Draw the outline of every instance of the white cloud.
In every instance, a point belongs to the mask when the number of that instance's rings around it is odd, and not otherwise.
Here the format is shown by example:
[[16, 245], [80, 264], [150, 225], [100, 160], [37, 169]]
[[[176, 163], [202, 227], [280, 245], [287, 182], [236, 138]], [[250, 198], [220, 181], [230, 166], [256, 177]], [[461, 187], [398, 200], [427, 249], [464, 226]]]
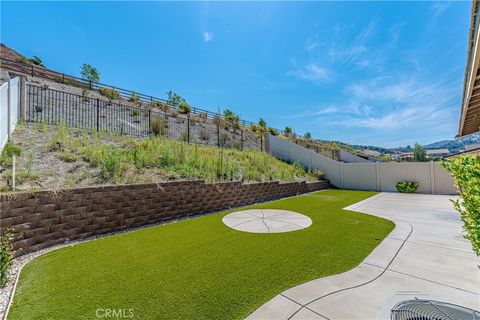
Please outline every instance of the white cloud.
[[213, 40], [214, 36], [212, 32], [204, 32], [203, 34], [203, 38], [204, 42], [211, 42], [209, 41]]
[[451, 1], [436, 1], [431, 5], [430, 10], [433, 14], [434, 18], [438, 17], [440, 15], [451, 5]]
[[409, 77], [397, 76], [389, 76], [379, 77], [351, 84], [346, 90], [351, 96], [351, 113], [348, 119], [340, 121], [342, 125], [382, 130], [390, 133], [394, 130], [420, 130], [424, 128], [430, 128], [436, 130], [449, 123], [454, 115], [456, 100], [456, 92], [461, 89], [454, 86], [448, 77], [436, 83], [430, 79], [426, 81], [417, 79], [413, 74]]
[[355, 118], [350, 119], [344, 122], [343, 124], [358, 127], [362, 127], [372, 129], [384, 129], [388, 130], [397, 129], [406, 129], [404, 130], [418, 129], [422, 127], [438, 125], [442, 119], [449, 121], [452, 115], [452, 110], [448, 108], [444, 108], [438, 109], [437, 107], [427, 106], [421, 106], [419, 107], [409, 107], [398, 109], [383, 115], [377, 117]]
[[337, 106], [331, 105], [332, 106], [323, 107], [319, 107], [309, 108], [308, 111], [301, 112], [296, 114], [291, 114], [284, 116], [277, 116], [274, 118], [307, 118], [324, 115], [330, 115], [332, 114], [341, 112], [341, 111]]
[[309, 81], [313, 82], [317, 82], [324, 81], [329, 79], [329, 74], [327, 70], [327, 69], [320, 66], [316, 63], [310, 63], [303, 68], [302, 69], [290, 72], [288, 74], [296, 77], [300, 79]]

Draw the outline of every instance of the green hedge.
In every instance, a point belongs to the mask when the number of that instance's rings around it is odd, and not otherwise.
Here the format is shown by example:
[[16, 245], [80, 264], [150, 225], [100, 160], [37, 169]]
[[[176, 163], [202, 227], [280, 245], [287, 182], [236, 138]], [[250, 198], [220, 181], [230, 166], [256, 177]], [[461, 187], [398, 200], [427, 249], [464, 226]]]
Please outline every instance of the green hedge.
[[396, 186], [397, 191], [403, 193], [413, 193], [417, 191], [419, 185], [418, 182], [402, 181], [403, 182], [398, 182]]
[[456, 180], [455, 182], [459, 189], [461, 197], [459, 200], [452, 200], [457, 211], [459, 211], [464, 224], [465, 238], [471, 241], [473, 248], [478, 257], [480, 254], [480, 157], [470, 155], [466, 155], [448, 160], [442, 162], [442, 166], [448, 170]]

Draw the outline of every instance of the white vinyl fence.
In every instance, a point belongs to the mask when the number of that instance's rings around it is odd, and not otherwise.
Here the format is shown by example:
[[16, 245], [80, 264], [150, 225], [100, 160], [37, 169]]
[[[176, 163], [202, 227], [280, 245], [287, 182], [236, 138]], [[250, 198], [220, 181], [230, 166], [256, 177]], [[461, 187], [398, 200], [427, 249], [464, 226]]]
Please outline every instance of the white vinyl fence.
[[2, 84], [0, 88], [0, 152], [7, 142], [11, 133], [13, 132], [18, 121], [20, 112], [19, 109], [20, 96], [19, 95], [20, 87], [19, 78], [14, 78]]
[[331, 184], [339, 188], [361, 190], [392, 191], [396, 191], [396, 184], [401, 181], [415, 181], [419, 183], [419, 193], [442, 194], [457, 194], [458, 190], [453, 185], [454, 182], [448, 171], [435, 162], [386, 162], [344, 163], [333, 160], [318, 154], [311, 150], [274, 136], [267, 135], [267, 149], [271, 154], [280, 159], [290, 162], [297, 162], [310, 169], [321, 169], [325, 171], [325, 177], [330, 180]]

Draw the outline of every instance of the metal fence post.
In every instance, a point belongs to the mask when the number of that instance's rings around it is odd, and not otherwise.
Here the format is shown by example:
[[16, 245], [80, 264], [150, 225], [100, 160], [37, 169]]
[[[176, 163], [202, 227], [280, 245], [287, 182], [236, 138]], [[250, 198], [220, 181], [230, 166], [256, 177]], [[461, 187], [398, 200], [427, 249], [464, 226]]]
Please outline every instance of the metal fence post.
[[435, 194], [435, 179], [434, 166], [434, 162], [432, 161], [431, 160], [429, 164], [430, 174], [430, 182], [431, 194]]
[[239, 129], [241, 130], [241, 148], [243, 151], [244, 145], [244, 134], [243, 129]]
[[148, 110], [148, 135], [152, 134], [151, 133], [151, 110]]
[[92, 90], [92, 80], [89, 80], [89, 89]]
[[96, 117], [96, 127], [98, 133], [99, 130], [99, 116], [100, 118], [99, 111], [99, 98], [97, 98], [96, 103], [96, 112], [97, 116]]
[[217, 121], [217, 146], [220, 147], [220, 128], [219, 121]]
[[190, 117], [188, 114], [187, 119], [187, 143], [191, 142], [190, 141]]
[[261, 152], [265, 151], [262, 149], [264, 149], [263, 146], [263, 134], [260, 135], [261, 148]]
[[33, 78], [34, 74], [34, 67], [32, 63], [31, 68], [31, 75]]

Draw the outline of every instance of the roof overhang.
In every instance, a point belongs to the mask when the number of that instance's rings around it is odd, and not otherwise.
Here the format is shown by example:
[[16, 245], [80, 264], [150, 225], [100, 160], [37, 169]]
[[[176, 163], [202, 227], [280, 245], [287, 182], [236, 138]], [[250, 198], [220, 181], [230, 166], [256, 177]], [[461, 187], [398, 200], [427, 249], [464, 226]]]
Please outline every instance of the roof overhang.
[[479, 68], [480, 54], [480, 43], [479, 21], [480, 17], [479, 12], [479, 0], [472, 0], [472, 9], [471, 22], [469, 34], [469, 45], [467, 55], [467, 59], [464, 82], [463, 94], [460, 120], [458, 136], [464, 136], [475, 132], [480, 131], [480, 72]]

